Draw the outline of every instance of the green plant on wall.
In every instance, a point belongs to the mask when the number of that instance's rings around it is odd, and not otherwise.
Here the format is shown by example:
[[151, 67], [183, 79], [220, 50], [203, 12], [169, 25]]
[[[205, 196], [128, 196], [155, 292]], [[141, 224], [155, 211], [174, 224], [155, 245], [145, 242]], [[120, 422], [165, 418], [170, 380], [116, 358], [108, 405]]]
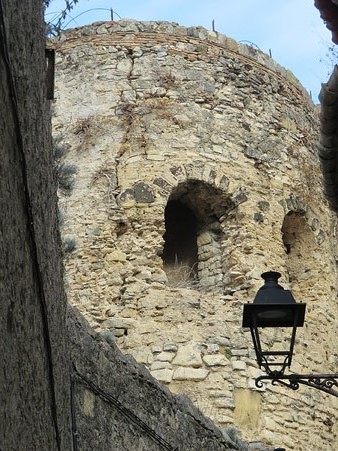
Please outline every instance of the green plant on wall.
[[223, 352], [225, 357], [226, 357], [229, 361], [232, 356], [232, 353], [230, 349], [228, 348], [224, 348], [224, 351]]
[[65, 194], [69, 195], [71, 192], [74, 186], [75, 180], [75, 175], [77, 171], [77, 170], [76, 166], [72, 164], [63, 163], [57, 166], [57, 178], [58, 186], [63, 192]]
[[62, 138], [60, 135], [53, 138], [53, 147], [52, 145], [55, 167], [55, 171], [58, 187], [64, 194], [69, 195], [73, 188], [75, 181], [75, 175], [77, 171], [77, 167], [73, 164], [63, 163], [61, 161], [63, 157], [67, 152], [67, 146], [62, 143]]
[[76, 241], [74, 237], [65, 237], [63, 240], [63, 249], [64, 253], [69, 253], [76, 249]]

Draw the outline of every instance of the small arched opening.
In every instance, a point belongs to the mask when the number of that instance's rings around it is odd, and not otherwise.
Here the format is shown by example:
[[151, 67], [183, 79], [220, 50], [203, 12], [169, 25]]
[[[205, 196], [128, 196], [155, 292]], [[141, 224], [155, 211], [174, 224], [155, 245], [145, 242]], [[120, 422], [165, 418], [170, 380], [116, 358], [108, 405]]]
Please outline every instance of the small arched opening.
[[296, 296], [299, 294], [301, 296], [306, 289], [312, 282], [312, 274], [314, 270], [314, 256], [316, 245], [315, 237], [305, 218], [303, 213], [294, 211], [288, 213], [284, 219], [282, 229], [282, 237], [286, 258], [286, 265], [288, 273], [290, 285]]
[[228, 195], [204, 182], [194, 180], [190, 180], [177, 186], [170, 195], [165, 210], [165, 224], [164, 245], [162, 257], [164, 269], [167, 275], [169, 284], [173, 286], [184, 287], [190, 286], [216, 291], [221, 291], [223, 284], [222, 257], [222, 233], [219, 218], [225, 215], [230, 203]]
[[165, 210], [165, 228], [164, 241], [165, 241], [162, 258], [164, 263], [164, 268], [168, 275], [172, 279], [176, 278], [178, 283], [180, 278], [183, 280], [196, 280], [197, 276], [198, 253], [197, 246], [197, 218], [190, 208], [178, 200], [172, 200], [167, 203]]

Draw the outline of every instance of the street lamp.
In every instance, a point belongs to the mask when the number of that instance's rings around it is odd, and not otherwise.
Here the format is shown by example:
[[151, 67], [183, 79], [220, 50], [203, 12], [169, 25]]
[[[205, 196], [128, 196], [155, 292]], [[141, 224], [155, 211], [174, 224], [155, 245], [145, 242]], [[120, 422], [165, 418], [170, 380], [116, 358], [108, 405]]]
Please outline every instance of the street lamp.
[[[243, 318], [243, 322], [242, 326], [250, 328], [253, 342], [259, 367], [264, 369], [267, 375], [259, 376], [255, 381], [256, 386], [260, 388], [263, 386], [262, 380], [271, 380], [273, 384], [279, 383], [296, 391], [301, 384], [317, 389], [338, 397], [338, 374], [284, 374], [287, 367], [290, 368], [292, 359], [297, 327], [302, 327], [304, 323], [306, 304], [296, 302], [291, 292], [278, 284], [278, 280], [281, 275], [279, 272], [270, 271], [262, 274], [265, 283], [258, 291], [252, 304], [244, 304]], [[271, 349], [271, 342], [265, 343], [263, 348], [262, 346], [263, 341], [259, 331], [260, 328], [282, 328], [282, 332], [291, 328], [291, 334], [287, 346], [280, 350]]]

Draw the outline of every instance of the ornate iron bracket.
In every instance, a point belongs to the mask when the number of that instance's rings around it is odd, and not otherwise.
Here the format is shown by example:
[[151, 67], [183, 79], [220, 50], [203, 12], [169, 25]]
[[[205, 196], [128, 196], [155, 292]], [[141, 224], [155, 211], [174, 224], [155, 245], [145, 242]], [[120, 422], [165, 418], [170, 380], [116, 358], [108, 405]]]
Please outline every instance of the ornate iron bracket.
[[264, 375], [256, 378], [255, 383], [256, 387], [261, 388], [263, 387], [263, 381], [270, 380], [273, 385], [280, 384], [286, 387], [290, 388], [294, 390], [298, 390], [300, 385], [305, 385], [319, 390], [327, 393], [334, 396], [338, 397], [338, 373], [332, 374], [304, 374], [306, 375], [294, 374], [284, 375], [280, 372], [272, 372], [268, 375]]

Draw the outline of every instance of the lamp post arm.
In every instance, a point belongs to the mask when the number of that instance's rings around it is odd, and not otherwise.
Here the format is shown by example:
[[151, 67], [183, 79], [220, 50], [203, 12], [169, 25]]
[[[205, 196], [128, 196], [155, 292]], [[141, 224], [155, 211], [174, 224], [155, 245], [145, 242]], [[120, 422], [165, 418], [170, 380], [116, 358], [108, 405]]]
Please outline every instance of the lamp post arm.
[[256, 387], [261, 388], [263, 387], [263, 381], [270, 380], [273, 385], [280, 384], [285, 386], [294, 390], [298, 390], [300, 385], [306, 385], [324, 392], [334, 396], [338, 398], [338, 373], [328, 374], [304, 374], [306, 375], [294, 374], [285, 375], [279, 372], [275, 372], [268, 375], [259, 376], [259, 377], [255, 379], [255, 383]]

